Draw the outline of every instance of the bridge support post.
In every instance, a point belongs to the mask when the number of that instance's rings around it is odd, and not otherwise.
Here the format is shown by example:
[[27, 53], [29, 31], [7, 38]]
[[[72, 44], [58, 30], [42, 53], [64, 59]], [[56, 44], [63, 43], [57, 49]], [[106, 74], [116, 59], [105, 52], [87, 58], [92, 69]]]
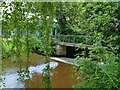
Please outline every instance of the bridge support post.
[[66, 54], [66, 46], [60, 45], [56, 45], [56, 55], [63, 56], [67, 55]]

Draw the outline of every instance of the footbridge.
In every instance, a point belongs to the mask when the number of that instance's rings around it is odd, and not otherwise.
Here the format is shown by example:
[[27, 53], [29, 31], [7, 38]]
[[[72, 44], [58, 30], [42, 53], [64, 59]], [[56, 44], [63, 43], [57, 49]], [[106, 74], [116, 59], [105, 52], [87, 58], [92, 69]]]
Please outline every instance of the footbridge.
[[56, 45], [56, 55], [65, 56], [72, 57], [79, 52], [81, 52], [80, 49], [76, 50], [79, 46], [80, 47], [80, 46], [82, 42], [82, 47], [81, 48], [91, 48], [92, 46], [92, 41], [88, 41], [89, 39], [87, 38], [91, 38], [91, 36], [79, 35], [57, 35], [54, 40], [54, 41]]

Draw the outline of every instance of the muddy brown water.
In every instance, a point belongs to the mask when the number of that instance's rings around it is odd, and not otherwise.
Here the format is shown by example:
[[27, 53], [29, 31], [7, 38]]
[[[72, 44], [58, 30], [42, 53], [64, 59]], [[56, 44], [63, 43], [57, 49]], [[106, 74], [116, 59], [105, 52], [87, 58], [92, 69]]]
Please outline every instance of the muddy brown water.
[[[76, 78], [75, 73], [72, 65], [67, 64], [60, 62], [58, 62], [58, 66], [54, 69], [53, 69], [51, 77], [52, 83], [52, 87], [55, 88], [72, 88], [74, 84], [75, 85], [78, 82], [77, 77]], [[28, 61], [26, 64], [25, 60], [21, 60], [21, 61], [18, 66], [18, 64], [13, 64], [12, 62], [6, 61], [3, 62], [4, 67], [4, 71], [8, 74], [12, 74], [13, 73], [17, 71], [15, 70], [19, 70], [19, 68], [20, 64], [22, 68], [26, 67], [26, 65], [29, 66], [35, 66], [41, 64], [43, 64], [45, 59], [44, 58], [43, 56], [42, 56], [34, 53], [30, 55], [29, 63], [28, 65]], [[42, 78], [41, 74], [35, 73], [34, 74], [33, 72], [32, 77], [33, 78], [29, 79], [23, 81], [25, 89], [26, 88], [43, 88], [42, 83]], [[56, 62], [56, 61], [51, 60], [51, 61]]]

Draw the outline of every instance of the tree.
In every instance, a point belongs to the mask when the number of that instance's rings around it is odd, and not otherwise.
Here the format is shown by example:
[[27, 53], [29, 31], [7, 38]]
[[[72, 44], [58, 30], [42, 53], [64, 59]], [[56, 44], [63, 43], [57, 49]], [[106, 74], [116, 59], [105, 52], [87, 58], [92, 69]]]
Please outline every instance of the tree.
[[[49, 63], [44, 71], [43, 76], [44, 87], [47, 88], [51, 88], [50, 70], [49, 62], [49, 56], [51, 53], [51, 48], [52, 50], [51, 43], [51, 36], [53, 21], [55, 13], [55, 3], [45, 2], [41, 3], [43, 2], [36, 3], [38, 2], [12, 2], [8, 3], [4, 2], [2, 4], [3, 9], [2, 24], [2, 32], [3, 40], [4, 42], [2, 43], [5, 48], [3, 46], [3, 56], [9, 55], [11, 55], [12, 58], [14, 54], [18, 62], [20, 62], [21, 58], [20, 60], [21, 53], [25, 53], [26, 51], [27, 63], [29, 58], [29, 52], [30, 54], [32, 44], [34, 43], [33, 38], [33, 37], [37, 37], [35, 36], [37, 30], [41, 35], [39, 39], [43, 45], [43, 48], [44, 54], [46, 58], [46, 62], [44, 63]], [[22, 72], [21, 67], [20, 65], [20, 71], [18, 71], [19, 75], [23, 76], [20, 73]], [[42, 19], [42, 24], [40, 27], [40, 23], [39, 23]], [[11, 38], [12, 40], [10, 41], [7, 39]], [[6, 58], [11, 57], [9, 56]], [[10, 45], [12, 47], [9, 47]], [[8, 47], [6, 47], [7, 45]], [[15, 61], [16, 63], [16, 60]]]

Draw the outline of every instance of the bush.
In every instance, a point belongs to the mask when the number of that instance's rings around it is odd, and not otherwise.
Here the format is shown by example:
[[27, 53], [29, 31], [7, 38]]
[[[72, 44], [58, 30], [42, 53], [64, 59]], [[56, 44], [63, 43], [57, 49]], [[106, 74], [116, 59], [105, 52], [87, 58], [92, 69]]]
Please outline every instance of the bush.
[[[119, 86], [120, 81], [118, 80], [120, 80], [119, 75], [119, 67], [118, 69], [119, 64], [119, 62], [118, 64], [119, 59], [115, 54], [102, 48], [96, 48], [94, 49], [98, 52], [94, 54], [94, 57], [96, 57], [96, 61], [91, 61], [93, 60], [92, 56], [89, 58], [83, 58], [77, 57], [75, 63], [80, 66], [75, 69], [78, 71], [79, 77], [81, 81], [79, 84], [75, 85], [75, 87], [80, 88], [111, 88], [116, 89], [120, 88], [120, 84]], [[99, 52], [98, 50], [99, 49]]]

